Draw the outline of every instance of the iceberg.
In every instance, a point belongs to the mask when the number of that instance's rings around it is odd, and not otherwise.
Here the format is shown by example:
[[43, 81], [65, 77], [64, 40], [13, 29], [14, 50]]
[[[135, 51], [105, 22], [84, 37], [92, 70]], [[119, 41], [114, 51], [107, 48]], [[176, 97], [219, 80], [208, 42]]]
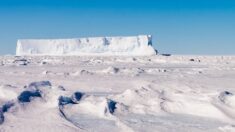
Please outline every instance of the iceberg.
[[121, 55], [146, 56], [155, 55], [157, 51], [153, 48], [152, 43], [152, 39], [151, 35], [137, 35], [139, 36], [119, 37], [94, 37], [86, 38], [64, 39], [21, 39], [17, 41], [16, 55], [18, 56], [31, 55], [53, 55], [57, 56], [66, 55], [106, 55], [110, 56], [114, 55]]

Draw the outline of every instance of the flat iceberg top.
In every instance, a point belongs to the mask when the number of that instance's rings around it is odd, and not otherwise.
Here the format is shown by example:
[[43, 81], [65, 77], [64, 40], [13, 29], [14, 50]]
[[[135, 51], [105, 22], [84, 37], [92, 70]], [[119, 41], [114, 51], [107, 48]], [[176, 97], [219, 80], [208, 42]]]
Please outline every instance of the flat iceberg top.
[[65, 39], [26, 39], [18, 40], [17, 45], [16, 51], [16, 55], [56, 55], [112, 55], [123, 55], [144, 56], [155, 55], [156, 53], [155, 49], [152, 46], [152, 39], [150, 35], [138, 35], [140, 36], [120, 37], [95, 37], [87, 38]]

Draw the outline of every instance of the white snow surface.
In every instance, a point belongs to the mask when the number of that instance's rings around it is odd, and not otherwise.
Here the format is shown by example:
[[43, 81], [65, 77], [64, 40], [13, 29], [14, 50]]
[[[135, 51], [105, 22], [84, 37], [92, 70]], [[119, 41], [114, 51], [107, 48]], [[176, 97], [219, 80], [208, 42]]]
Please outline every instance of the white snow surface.
[[121, 55], [144, 56], [155, 55], [156, 53], [155, 49], [152, 46], [152, 39], [151, 35], [138, 35], [140, 36], [120, 37], [93, 37], [89, 38], [67, 39], [26, 39], [18, 40], [17, 44], [16, 55], [70, 55], [109, 55], [107, 56]]
[[235, 56], [165, 56], [157, 55], [148, 57], [134, 56], [37, 56], [0, 56], [0, 132], [40, 132], [44, 131], [53, 132], [92, 132], [90, 131], [103, 132], [109, 131], [116, 132], [223, 132], [235, 132]]

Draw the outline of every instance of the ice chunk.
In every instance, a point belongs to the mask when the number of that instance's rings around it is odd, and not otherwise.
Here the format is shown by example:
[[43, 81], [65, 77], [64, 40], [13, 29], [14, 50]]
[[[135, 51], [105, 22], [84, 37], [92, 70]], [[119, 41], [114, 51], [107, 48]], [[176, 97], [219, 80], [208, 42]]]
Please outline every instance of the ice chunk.
[[58, 100], [59, 100], [59, 106], [69, 104], [74, 104], [74, 103], [70, 97], [60, 96]]
[[0, 123], [1, 125], [4, 121], [4, 117], [3, 112], [0, 108]]
[[14, 104], [14, 102], [10, 101], [8, 102], [6, 102], [2, 107], [2, 111], [3, 113], [8, 111], [8, 109], [10, 109]]
[[116, 104], [118, 103], [112, 100], [108, 100], [108, 108], [110, 113], [113, 114], [116, 108]]
[[59, 100], [59, 106], [63, 105], [72, 104], [76, 104], [81, 100], [83, 95], [85, 94], [80, 92], [76, 92], [74, 93], [73, 93], [71, 97], [61, 96], [60, 96], [58, 100]]
[[27, 59], [16, 59], [16, 61], [15, 59], [13, 63], [15, 63], [17, 65], [21, 65], [25, 66], [30, 63]]
[[23, 103], [28, 102], [30, 102], [32, 98], [37, 97], [41, 97], [41, 95], [39, 91], [23, 91], [18, 97], [19, 102]]
[[81, 99], [84, 94], [84, 93], [79, 92], [75, 92], [71, 97], [71, 98], [74, 103], [78, 103]]
[[4, 113], [8, 111], [8, 109], [9, 109], [15, 104], [12, 102], [7, 102], [1, 107], [0, 108], [0, 126], [4, 121]]
[[16, 55], [71, 55], [139, 55], [137, 56], [155, 55], [156, 53], [155, 49], [152, 46], [152, 40], [150, 35], [138, 35], [140, 36], [122, 37], [99, 37], [89, 38], [67, 39], [30, 39], [18, 40], [17, 44]]

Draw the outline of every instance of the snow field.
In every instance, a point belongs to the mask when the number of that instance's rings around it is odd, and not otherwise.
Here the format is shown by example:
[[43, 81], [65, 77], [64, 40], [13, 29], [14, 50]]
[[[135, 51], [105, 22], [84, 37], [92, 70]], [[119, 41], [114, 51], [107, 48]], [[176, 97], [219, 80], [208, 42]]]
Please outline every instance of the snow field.
[[139, 132], [143, 131], [152, 132], [161, 131], [159, 132], [180, 131], [185, 132], [189, 131], [204, 132], [202, 131], [217, 132], [230, 132], [234, 131], [234, 111], [235, 97], [234, 83], [235, 70], [234, 57], [213, 57], [209, 56], [205, 57], [193, 56], [175, 56], [165, 57], [161, 56], [149, 57], [53, 57], [46, 56], [40, 57], [21, 57], [5, 56], [0, 59], [3, 65], [0, 68], [0, 131], [75, 131], [135, 131]]

